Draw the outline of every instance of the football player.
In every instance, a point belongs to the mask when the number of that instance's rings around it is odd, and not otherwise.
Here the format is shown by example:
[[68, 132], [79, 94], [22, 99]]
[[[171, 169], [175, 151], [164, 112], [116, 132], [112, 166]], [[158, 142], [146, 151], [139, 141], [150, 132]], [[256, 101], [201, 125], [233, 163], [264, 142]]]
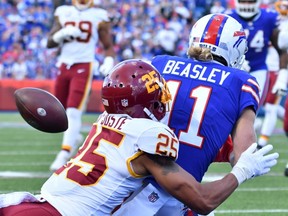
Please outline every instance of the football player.
[[[253, 177], [267, 173], [277, 163], [278, 153], [267, 154], [273, 149], [272, 145], [268, 145], [256, 152], [256, 142], [244, 152], [230, 173], [220, 180], [203, 185], [198, 182], [175, 162], [178, 156], [179, 142], [176, 136], [168, 126], [159, 121], [166, 115], [166, 108], [171, 98], [170, 94], [164, 79], [157, 70], [150, 64], [140, 60], [134, 59], [125, 61], [116, 65], [105, 79], [102, 88], [102, 99], [105, 111], [93, 125], [84, 143], [79, 150], [76, 156], [65, 165], [59, 169], [46, 181], [42, 187], [40, 196], [36, 197], [31, 194], [23, 192], [0, 195], [0, 215], [7, 216], [17, 215], [22, 216], [50, 215], [59, 216], [73, 216], [86, 215], [109, 216], [120, 203], [132, 192], [140, 188], [145, 177], [152, 175], [165, 190], [164, 194], [170, 193], [191, 208], [202, 213], [206, 214], [221, 203], [243, 182]], [[152, 215], [155, 205], [165, 201], [157, 191], [153, 191], [145, 196], [148, 201], [145, 209], [137, 209], [146, 216]], [[137, 212], [125, 211], [122, 216], [136, 215]], [[198, 68], [207, 64], [193, 62], [194, 67]], [[230, 74], [229, 81], [235, 80], [239, 81], [234, 75]], [[211, 76], [210, 80], [218, 80], [215, 76]], [[219, 65], [219, 69], [226, 68]]]
[[[270, 74], [270, 80], [268, 93], [265, 102], [265, 115], [259, 137], [258, 142], [259, 146], [261, 147], [267, 144], [276, 124], [277, 118], [278, 117], [284, 121], [284, 130], [288, 136], [288, 113], [284, 111], [288, 110], [288, 103], [285, 101], [285, 110], [284, 110], [283, 106], [279, 104], [283, 96], [286, 96], [287, 92], [288, 71], [284, 69], [279, 70], [279, 57], [277, 53], [272, 46], [269, 50], [267, 58], [267, 66], [271, 69]], [[275, 3], [275, 8], [281, 15], [279, 30], [282, 31], [288, 32], [288, 0], [280, 0]], [[288, 164], [287, 164], [284, 172], [285, 176], [288, 176]], [[288, 63], [288, 55], [286, 50], [286, 68]], [[287, 39], [286, 42], [288, 44]]]
[[246, 55], [246, 60], [243, 65], [243, 69], [244, 69], [256, 78], [259, 84], [260, 88], [260, 106], [263, 105], [268, 89], [268, 82], [269, 82], [267, 65], [265, 62], [267, 56], [268, 48], [270, 43], [275, 47], [280, 57], [280, 70], [287, 70], [287, 63], [285, 63], [285, 51], [282, 50], [284, 47], [283, 43], [286, 37], [280, 37], [279, 30], [279, 23], [280, 17], [278, 12], [274, 10], [268, 9], [260, 8], [261, 0], [235, 0], [235, 9], [229, 10], [228, 14], [233, 17], [242, 24], [247, 36], [248, 48]]
[[47, 46], [49, 48], [59, 47], [60, 53], [58, 59], [59, 69], [59, 73], [56, 79], [54, 93], [66, 109], [69, 125], [68, 129], [64, 134], [62, 142], [62, 149], [58, 154], [56, 158], [50, 167], [50, 171], [55, 171], [68, 161], [83, 139], [80, 131], [82, 122], [81, 119], [87, 103], [91, 87], [93, 76], [93, 64], [95, 61], [95, 47], [99, 40], [102, 43], [106, 56], [99, 70], [105, 76], [113, 66], [115, 55], [110, 30], [110, 24], [107, 11], [101, 8], [93, 7], [93, 0], [73, 0], [73, 5], [63, 5], [56, 8], [55, 13], [54, 23], [49, 36]]
[[[155, 56], [151, 63], [159, 70], [166, 80], [172, 95], [171, 110], [164, 119], [173, 130], [179, 139], [180, 143], [179, 155], [176, 162], [193, 176], [200, 183], [210, 164], [216, 160], [225, 162], [229, 161], [234, 165], [243, 151], [256, 142], [256, 136], [253, 126], [259, 102], [259, 87], [255, 77], [240, 69], [244, 60], [247, 49], [247, 42], [245, 32], [240, 23], [230, 16], [223, 14], [210, 14], [199, 19], [192, 28], [189, 41], [189, 47], [187, 53], [189, 58], [170, 56]], [[133, 195], [133, 199], [125, 202], [115, 214], [120, 216], [128, 210], [138, 212], [134, 215], [145, 215], [146, 208], [149, 204], [149, 200], [145, 196], [154, 190], [165, 203], [163, 206], [159, 201], [152, 215], [174, 216], [183, 214], [182, 209], [188, 210], [178, 201], [169, 196], [151, 179], [147, 179], [150, 184], [150, 188], [144, 188], [141, 193]], [[231, 135], [233, 146], [227, 141]], [[221, 147], [226, 141], [225, 148]]]

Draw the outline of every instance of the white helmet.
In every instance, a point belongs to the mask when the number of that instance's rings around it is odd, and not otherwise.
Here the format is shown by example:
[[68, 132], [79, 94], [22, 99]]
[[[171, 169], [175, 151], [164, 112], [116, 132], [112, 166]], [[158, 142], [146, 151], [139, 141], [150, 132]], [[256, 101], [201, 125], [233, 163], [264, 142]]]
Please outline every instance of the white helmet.
[[72, 0], [73, 5], [79, 10], [84, 10], [88, 8], [93, 6], [93, 2], [95, 1], [92, 0]]
[[257, 14], [259, 12], [260, 8], [261, 0], [236, 0], [235, 3], [236, 12], [242, 17], [245, 18], [250, 18]]
[[247, 50], [247, 41], [245, 33], [241, 24], [233, 18], [225, 14], [209, 14], [199, 19], [194, 25], [190, 33], [189, 40], [189, 46], [196, 47], [202, 47], [210, 49], [212, 54], [223, 58], [226, 60], [228, 66], [236, 68], [241, 68], [242, 65], [245, 58], [245, 54]]

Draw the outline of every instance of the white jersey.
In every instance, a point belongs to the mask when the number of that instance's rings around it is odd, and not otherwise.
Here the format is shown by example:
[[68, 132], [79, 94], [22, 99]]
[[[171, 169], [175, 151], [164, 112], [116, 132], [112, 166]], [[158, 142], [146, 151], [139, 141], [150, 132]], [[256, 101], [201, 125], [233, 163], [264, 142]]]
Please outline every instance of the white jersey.
[[126, 115], [109, 115], [104, 112], [93, 126], [83, 145], [75, 157], [68, 162], [66, 166], [61, 168], [57, 171], [46, 181], [41, 190], [41, 195], [63, 215], [72, 216], [86, 215], [85, 216], [95, 215], [97, 216], [110, 215], [112, 210], [117, 206], [122, 203], [124, 198], [128, 197], [129, 194], [141, 186], [144, 176], [140, 176], [135, 173], [131, 165], [131, 161], [136, 158], [144, 152], [177, 158], [179, 146], [178, 140], [170, 128], [162, 123], [142, 118], [132, 118]]
[[63, 43], [61, 49], [61, 53], [58, 60], [61, 63], [65, 63], [69, 65], [76, 63], [91, 62], [95, 62], [95, 47], [98, 41], [98, 29], [99, 23], [103, 22], [109, 22], [108, 14], [106, 10], [99, 8], [92, 7], [82, 11], [78, 10], [75, 6], [71, 5], [63, 5], [56, 8], [54, 16], [59, 18], [59, 22], [63, 28], [67, 25], [72, 25], [79, 28], [82, 32], [80, 37], [78, 37], [70, 42]]

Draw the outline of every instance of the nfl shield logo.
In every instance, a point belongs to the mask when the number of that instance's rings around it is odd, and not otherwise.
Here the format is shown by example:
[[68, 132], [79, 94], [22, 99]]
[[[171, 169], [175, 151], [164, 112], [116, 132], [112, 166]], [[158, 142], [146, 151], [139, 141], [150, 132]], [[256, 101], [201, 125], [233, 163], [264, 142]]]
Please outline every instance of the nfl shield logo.
[[121, 100], [121, 104], [123, 107], [127, 107], [128, 105], [128, 99], [123, 99]]
[[148, 200], [153, 203], [157, 201], [159, 198], [158, 194], [157, 193], [153, 191], [148, 197]]

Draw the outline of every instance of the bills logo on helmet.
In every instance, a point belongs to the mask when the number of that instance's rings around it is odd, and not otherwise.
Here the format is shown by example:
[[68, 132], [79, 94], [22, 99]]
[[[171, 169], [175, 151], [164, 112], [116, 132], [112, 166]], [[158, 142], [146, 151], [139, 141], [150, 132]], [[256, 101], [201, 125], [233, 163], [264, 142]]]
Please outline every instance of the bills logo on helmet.
[[246, 36], [245, 32], [243, 31], [235, 31], [233, 35], [234, 37], [239, 36]]

